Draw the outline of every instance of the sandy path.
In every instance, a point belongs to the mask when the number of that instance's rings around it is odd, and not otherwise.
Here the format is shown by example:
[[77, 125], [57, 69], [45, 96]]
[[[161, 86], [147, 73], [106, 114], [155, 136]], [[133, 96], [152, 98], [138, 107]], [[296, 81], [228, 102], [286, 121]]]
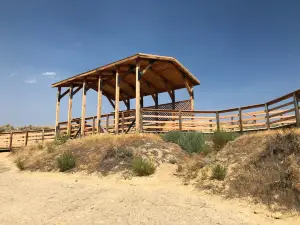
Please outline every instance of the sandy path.
[[274, 220], [263, 215], [253, 213], [253, 209], [240, 205], [235, 205], [231, 202], [203, 195], [189, 187], [181, 185], [179, 180], [170, 174], [170, 168], [159, 170], [155, 177], [147, 178], [134, 178], [130, 181], [119, 180], [115, 177], [107, 178], [99, 178], [95, 176], [74, 175], [53, 173], [39, 173], [19, 172], [9, 161], [6, 153], [0, 153], [0, 224], [100, 224], [214, 224], [293, 224], [287, 220]]

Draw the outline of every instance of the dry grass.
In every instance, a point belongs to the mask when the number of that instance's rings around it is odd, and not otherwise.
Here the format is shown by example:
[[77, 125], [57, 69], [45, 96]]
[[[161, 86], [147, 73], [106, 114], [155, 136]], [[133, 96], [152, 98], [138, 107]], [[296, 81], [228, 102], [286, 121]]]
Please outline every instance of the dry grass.
[[169, 163], [170, 158], [179, 161], [185, 155], [177, 145], [170, 143], [165, 143], [158, 135], [150, 134], [129, 134], [127, 135], [100, 135], [90, 136], [82, 139], [68, 140], [66, 143], [58, 145], [53, 142], [45, 143], [42, 147], [38, 144], [34, 146], [28, 146], [14, 153], [14, 157], [19, 158], [24, 162], [24, 166], [26, 170], [37, 171], [58, 171], [57, 158], [65, 152], [71, 153], [74, 157], [76, 161], [76, 166], [70, 170], [71, 172], [84, 171], [88, 173], [100, 172], [101, 174], [106, 175], [123, 171], [130, 170], [132, 166], [132, 160], [134, 156], [139, 156], [147, 158], [155, 163], [156, 167], [161, 163]]
[[[219, 193], [224, 194], [229, 197], [249, 197], [256, 202], [261, 202], [267, 205], [272, 209], [280, 210], [287, 209], [299, 209], [300, 205], [300, 133], [299, 129], [294, 129], [290, 130], [281, 130], [251, 133], [242, 136], [234, 141], [227, 144], [216, 156], [213, 162], [200, 171], [198, 187], [210, 189], [214, 193]], [[224, 181], [217, 181], [211, 180], [213, 173], [213, 168], [219, 164], [225, 166], [227, 173]]]

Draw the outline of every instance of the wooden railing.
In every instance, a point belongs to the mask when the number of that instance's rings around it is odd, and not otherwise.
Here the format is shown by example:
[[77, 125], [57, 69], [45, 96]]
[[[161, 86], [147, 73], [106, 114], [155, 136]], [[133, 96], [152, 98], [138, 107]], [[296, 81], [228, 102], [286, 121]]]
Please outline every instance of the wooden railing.
[[213, 111], [166, 110], [150, 109], [142, 109], [142, 128], [143, 132], [166, 132], [174, 130], [189, 131], [198, 131], [206, 133], [212, 132], [216, 130], [221, 130], [231, 132], [238, 132], [269, 129], [293, 125], [300, 126], [299, 106], [300, 94], [300, 90], [299, 90], [263, 104], [253, 105], [223, 110]]
[[[141, 109], [141, 128], [142, 132], [160, 133], [174, 130], [189, 131], [197, 131], [206, 133], [210, 133], [216, 130], [221, 130], [231, 132], [239, 132], [263, 130], [289, 126], [295, 126], [300, 127], [299, 103], [300, 99], [300, 90], [299, 90], [263, 104], [253, 105], [223, 110], [211, 111], [174, 110], [146, 108]], [[54, 140], [55, 136], [55, 129], [47, 130], [4, 133], [0, 133], [0, 149], [10, 149], [27, 145], [42, 141]], [[119, 133], [131, 133], [135, 132], [135, 110], [129, 110], [127, 111], [120, 111], [119, 118], [119, 125], [118, 129]], [[110, 113], [101, 116], [100, 132], [105, 133], [115, 133], [115, 113]], [[85, 135], [91, 135], [97, 133], [96, 117], [87, 117], [85, 120]], [[81, 118], [74, 118], [71, 122], [71, 138], [80, 133], [81, 122]], [[59, 132], [66, 135], [68, 128], [68, 122], [61, 122], [59, 125]]]
[[8, 133], [0, 133], [0, 150], [4, 149], [8, 149], [11, 150], [12, 148], [16, 148], [29, 145], [34, 144], [41, 141], [49, 141], [54, 140], [55, 136], [55, 129], [49, 129], [45, 130], [27, 131], [19, 131]]

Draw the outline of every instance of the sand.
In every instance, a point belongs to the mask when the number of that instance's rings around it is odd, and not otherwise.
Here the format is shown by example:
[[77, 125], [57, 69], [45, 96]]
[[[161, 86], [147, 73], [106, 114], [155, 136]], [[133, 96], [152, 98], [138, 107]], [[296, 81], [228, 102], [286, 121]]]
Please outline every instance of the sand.
[[255, 207], [244, 202], [235, 200], [225, 200], [217, 196], [209, 196], [190, 186], [183, 186], [181, 180], [173, 175], [175, 165], [162, 165], [154, 176], [146, 178], [133, 178], [129, 180], [125, 180], [116, 175], [103, 178], [94, 175], [74, 174], [27, 172], [19, 171], [11, 161], [8, 153], [0, 153], [0, 224], [73, 224], [158, 224], [171, 225], [180, 224], [227, 224], [300, 224], [300, 221], [295, 218], [276, 219], [266, 216], [267, 212], [263, 211], [254, 213]]

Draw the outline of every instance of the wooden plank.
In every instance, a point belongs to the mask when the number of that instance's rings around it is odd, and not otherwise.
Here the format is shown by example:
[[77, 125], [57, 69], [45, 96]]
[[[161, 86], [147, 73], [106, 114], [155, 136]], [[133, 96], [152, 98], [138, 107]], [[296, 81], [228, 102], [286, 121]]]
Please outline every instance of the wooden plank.
[[119, 132], [119, 108], [120, 92], [120, 79], [118, 69], [116, 71], [115, 77], [116, 77], [115, 81], [116, 79], [115, 90], [115, 134], [118, 134]]
[[139, 133], [140, 131], [141, 123], [140, 119], [141, 115], [141, 109], [140, 102], [139, 100], [141, 96], [140, 91], [140, 72], [139, 74], [140, 68], [140, 62], [138, 58], [136, 61], [136, 133]]
[[292, 112], [294, 112], [295, 109], [293, 108], [291, 109], [284, 110], [282, 111], [277, 113], [271, 114], [269, 115], [269, 119], [270, 118], [284, 114]]
[[294, 114], [293, 116], [291, 116], [278, 120], [271, 121], [270, 124], [278, 123], [281, 122], [289, 120], [294, 119], [296, 118]]
[[288, 93], [290, 94], [287, 94], [271, 101], [267, 102], [268, 105], [271, 105], [284, 100], [289, 98], [293, 96], [293, 93]]
[[293, 101], [286, 103], [278, 106], [270, 109], [269, 107], [269, 112], [282, 108], [293, 104], [295, 102]]
[[86, 88], [87, 90], [86, 84], [86, 80], [83, 81], [82, 92], [82, 102], [81, 119], [81, 136], [84, 137], [85, 133], [85, 124], [86, 108]]
[[259, 108], [264, 107], [265, 104], [256, 104], [254, 105], [250, 105], [241, 107], [242, 110], [246, 110], [255, 108]]

